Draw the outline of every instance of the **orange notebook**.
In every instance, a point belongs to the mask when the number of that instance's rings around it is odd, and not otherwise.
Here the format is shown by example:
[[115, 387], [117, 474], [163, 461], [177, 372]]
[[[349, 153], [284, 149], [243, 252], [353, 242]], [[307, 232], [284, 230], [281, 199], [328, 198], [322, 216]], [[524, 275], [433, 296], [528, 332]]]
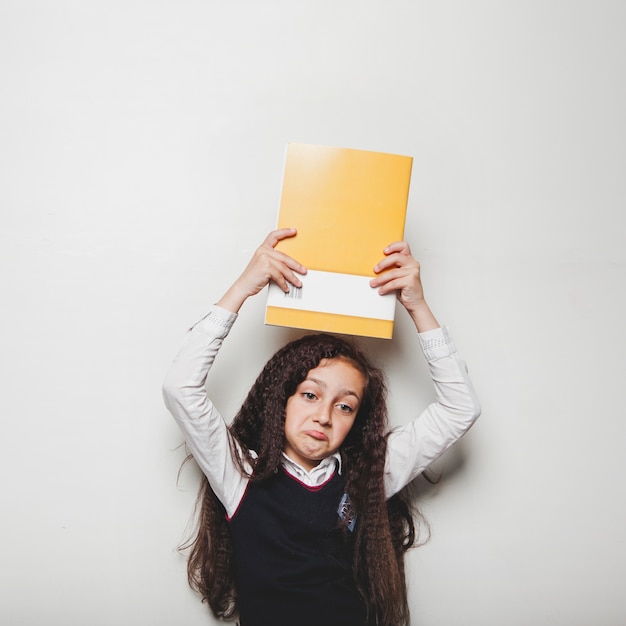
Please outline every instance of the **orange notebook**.
[[276, 248], [293, 257], [307, 267], [308, 273], [302, 278], [303, 286], [286, 294], [274, 284], [270, 285], [266, 310], [266, 324], [345, 334], [385, 338], [392, 338], [396, 299], [394, 294], [382, 296], [369, 286], [369, 280], [374, 276], [373, 267], [384, 256], [383, 249], [390, 243], [403, 239], [412, 164], [412, 157], [377, 152], [306, 144], [289, 143], [287, 147], [277, 228], [294, 227], [299, 233], [294, 237], [280, 242]]

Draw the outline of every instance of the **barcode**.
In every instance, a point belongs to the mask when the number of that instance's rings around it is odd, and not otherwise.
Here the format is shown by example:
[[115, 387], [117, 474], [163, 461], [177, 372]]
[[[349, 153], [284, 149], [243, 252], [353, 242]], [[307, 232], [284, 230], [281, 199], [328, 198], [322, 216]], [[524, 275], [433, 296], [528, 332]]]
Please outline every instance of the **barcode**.
[[284, 292], [284, 297], [287, 298], [301, 299], [302, 297], [302, 287], [294, 287], [296, 286], [290, 284], [289, 286], [289, 290], [288, 292]]

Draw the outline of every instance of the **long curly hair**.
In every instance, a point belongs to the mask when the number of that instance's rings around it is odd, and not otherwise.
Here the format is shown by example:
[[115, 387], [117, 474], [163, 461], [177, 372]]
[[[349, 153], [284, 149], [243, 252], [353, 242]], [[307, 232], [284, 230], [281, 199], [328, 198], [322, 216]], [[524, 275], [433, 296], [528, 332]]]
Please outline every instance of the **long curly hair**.
[[[398, 626], [410, 623], [404, 567], [404, 554], [416, 541], [416, 528], [408, 498], [401, 493], [386, 499], [384, 479], [388, 426], [385, 377], [353, 343], [334, 335], [319, 334], [305, 336], [284, 346], [266, 363], [229, 428], [232, 447], [241, 470], [252, 481], [264, 481], [279, 468], [285, 443], [284, 428], [286, 402], [310, 371], [326, 359], [342, 359], [356, 367], [365, 377], [364, 394], [355, 422], [340, 449], [345, 477], [345, 488], [357, 516], [354, 538], [353, 571], [355, 582], [366, 604], [371, 621], [382, 626]], [[180, 550], [189, 550], [188, 582], [208, 603], [215, 616], [228, 619], [238, 616], [237, 591], [234, 578], [232, 547], [224, 509], [204, 476], [198, 495], [196, 531]]]

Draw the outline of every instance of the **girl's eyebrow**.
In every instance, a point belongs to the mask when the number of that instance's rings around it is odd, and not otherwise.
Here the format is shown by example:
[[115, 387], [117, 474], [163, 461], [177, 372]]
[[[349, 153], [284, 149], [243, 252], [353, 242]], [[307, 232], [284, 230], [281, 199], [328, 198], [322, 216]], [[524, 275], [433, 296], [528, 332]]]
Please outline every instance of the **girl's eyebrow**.
[[[312, 382], [318, 385], [323, 388], [327, 386], [325, 382], [320, 380], [313, 377], [308, 377], [302, 382]], [[360, 401], [360, 397], [358, 393], [350, 389], [346, 389], [341, 391], [339, 395], [349, 395], [353, 396]]]
[[326, 383], [320, 380], [313, 377], [308, 376], [303, 382], [313, 382], [320, 386], [324, 388], [326, 387]]

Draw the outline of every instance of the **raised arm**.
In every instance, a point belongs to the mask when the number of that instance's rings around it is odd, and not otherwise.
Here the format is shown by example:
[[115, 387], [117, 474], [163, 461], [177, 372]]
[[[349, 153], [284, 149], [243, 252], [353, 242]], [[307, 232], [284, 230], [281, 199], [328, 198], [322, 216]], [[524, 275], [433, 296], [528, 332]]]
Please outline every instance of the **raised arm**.
[[306, 271], [301, 265], [286, 255], [274, 250], [274, 246], [282, 239], [296, 235], [294, 229], [283, 229], [271, 232], [255, 253], [243, 272], [208, 314], [187, 333], [182, 346], [165, 379], [163, 386], [164, 401], [183, 433], [188, 447], [230, 516], [234, 513], [247, 485], [247, 478], [240, 473], [238, 464], [232, 455], [226, 423], [207, 395], [205, 385], [208, 374], [220, 348], [235, 321], [238, 311], [247, 298], [260, 292], [272, 279], [284, 289], [288, 289], [287, 282], [299, 286], [299, 280], [294, 272], [302, 273]]
[[400, 490], [424, 470], [433, 461], [465, 434], [480, 414], [480, 407], [465, 364], [458, 356], [452, 339], [446, 328], [441, 328], [425, 300], [420, 273], [420, 264], [412, 257], [409, 245], [405, 242], [395, 242], [384, 250], [385, 257], [373, 268], [378, 275], [369, 283], [383, 294], [395, 292], [399, 301], [407, 311], [416, 326], [421, 347], [428, 362], [436, 400], [415, 419], [408, 424], [392, 431], [388, 439], [385, 484], [388, 497]]

